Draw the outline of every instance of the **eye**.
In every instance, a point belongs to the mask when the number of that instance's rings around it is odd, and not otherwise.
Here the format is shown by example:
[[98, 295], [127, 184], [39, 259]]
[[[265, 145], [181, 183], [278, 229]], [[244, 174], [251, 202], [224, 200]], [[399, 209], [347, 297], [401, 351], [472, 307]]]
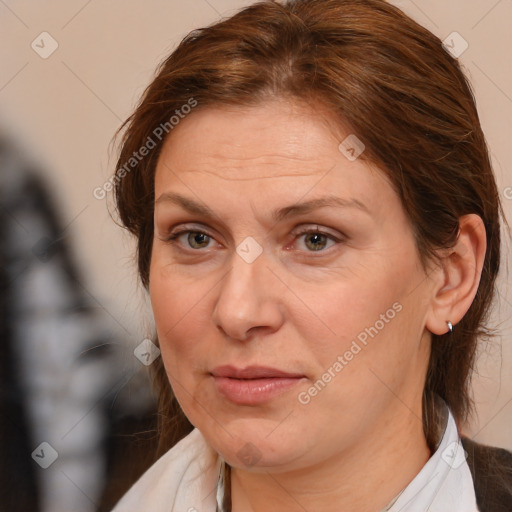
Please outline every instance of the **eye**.
[[[182, 230], [177, 232], [170, 235], [166, 240], [167, 242], [172, 243], [176, 243], [176, 240], [180, 241], [180, 244], [195, 250], [200, 249], [207, 248], [209, 242], [213, 240], [210, 236], [203, 232], [199, 231], [186, 230]], [[184, 244], [179, 240], [185, 236], [183, 235], [188, 235], [184, 238], [186, 239], [186, 243]]]
[[[294, 234], [296, 239], [303, 238], [306, 249], [300, 249], [306, 252], [324, 252], [332, 246], [343, 241], [334, 235], [320, 230], [317, 225], [316, 229], [306, 228]], [[214, 238], [202, 231], [198, 230], [189, 230], [183, 229], [171, 234], [164, 240], [168, 243], [180, 245], [186, 249], [191, 249], [197, 251], [211, 247], [210, 242], [214, 242]], [[329, 241], [332, 244], [329, 246]]]
[[323, 232], [318, 227], [315, 229], [304, 229], [295, 234], [298, 239], [304, 236], [304, 244], [308, 250], [307, 252], [314, 252], [323, 251], [326, 247], [329, 241], [333, 242], [333, 244], [327, 248], [331, 247], [337, 243], [340, 243], [342, 240], [329, 233]]

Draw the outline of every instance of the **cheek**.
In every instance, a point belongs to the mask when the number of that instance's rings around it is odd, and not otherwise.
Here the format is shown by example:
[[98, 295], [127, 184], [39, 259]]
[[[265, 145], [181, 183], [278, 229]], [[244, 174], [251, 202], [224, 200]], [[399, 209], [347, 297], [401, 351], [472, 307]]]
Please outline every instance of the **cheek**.
[[379, 377], [392, 386], [403, 378], [410, 364], [416, 364], [421, 333], [421, 326], [424, 310], [419, 299], [423, 292], [421, 286], [411, 293], [425, 278], [417, 264], [413, 245], [410, 254], [403, 253], [386, 261], [382, 258], [373, 262], [368, 261], [319, 290], [312, 285], [309, 290], [308, 301], [314, 314], [309, 314], [309, 320], [314, 319], [314, 323], [308, 323], [304, 318], [298, 329], [308, 341], [308, 349], [315, 381], [322, 380], [317, 387], [323, 389], [323, 383], [328, 383], [329, 392], [322, 392], [323, 398], [318, 402], [344, 402], [349, 408], [366, 403], [386, 388], [378, 381]]
[[[306, 315], [294, 315], [298, 330], [310, 341], [311, 347], [320, 356], [326, 355], [333, 351], [342, 352], [349, 349], [352, 341], [358, 339], [362, 344], [369, 339], [397, 327], [407, 294], [407, 283], [411, 282], [412, 276], [387, 271], [381, 263], [372, 269], [368, 264], [359, 272], [355, 271], [343, 276], [336, 276], [329, 282], [324, 282], [321, 287], [311, 283], [306, 287], [298, 281], [295, 286], [309, 309]], [[323, 360], [324, 365], [329, 361]], [[404, 269], [407, 274], [408, 269]]]
[[204, 330], [204, 324], [207, 317], [204, 306], [208, 288], [201, 285], [201, 281], [188, 282], [178, 274], [166, 269], [159, 268], [154, 263], [151, 269], [149, 290], [151, 303], [163, 359], [168, 371], [174, 373], [193, 359], [194, 351], [199, 349], [196, 343], [190, 343], [198, 338], [197, 334]]
[[174, 394], [185, 414], [194, 426], [204, 411], [202, 407], [205, 402], [205, 384], [204, 371], [207, 366], [206, 324], [209, 317], [205, 309], [207, 288], [203, 294], [203, 289], [197, 281], [192, 284], [186, 283], [176, 275], [171, 276], [164, 272], [153, 272], [151, 276], [149, 291], [160, 347], [162, 360]]

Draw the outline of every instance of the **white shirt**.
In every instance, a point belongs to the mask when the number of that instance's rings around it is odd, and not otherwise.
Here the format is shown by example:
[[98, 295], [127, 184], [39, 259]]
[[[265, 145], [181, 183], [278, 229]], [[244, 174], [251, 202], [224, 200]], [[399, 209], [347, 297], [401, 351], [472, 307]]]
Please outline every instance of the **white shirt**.
[[[130, 489], [111, 512], [138, 512], [142, 511], [161, 512], [216, 512], [217, 508], [222, 512], [223, 481], [222, 477], [223, 461], [219, 456], [207, 443], [198, 429], [194, 429], [191, 433], [160, 458]], [[444, 433], [438, 448], [422, 469], [392, 504], [384, 509], [390, 512], [479, 512], [476, 502], [473, 482], [454, 419], [449, 410]]]
[[476, 502], [473, 479], [466, 461], [467, 455], [464, 451], [453, 416], [448, 409], [448, 417], [444, 433], [438, 448], [416, 476], [400, 495], [391, 508], [387, 509], [392, 512], [479, 512]]

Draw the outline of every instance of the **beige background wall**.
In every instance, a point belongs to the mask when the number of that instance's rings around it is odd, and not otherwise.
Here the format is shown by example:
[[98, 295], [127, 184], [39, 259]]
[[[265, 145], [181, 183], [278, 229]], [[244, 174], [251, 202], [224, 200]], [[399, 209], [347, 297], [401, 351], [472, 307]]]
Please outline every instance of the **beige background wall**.
[[[129, 113], [149, 80], [156, 65], [189, 30], [212, 22], [252, 2], [239, 0], [153, 0], [149, 1], [53, 0], [44, 1], [6, 0], [0, 2], [0, 128], [22, 143], [27, 153], [40, 164], [56, 196], [69, 240], [83, 272], [88, 292], [122, 327], [127, 343], [135, 345], [145, 336], [143, 294], [137, 290], [130, 241], [112, 221], [108, 214], [106, 201], [94, 199], [92, 190], [102, 185], [113, 170], [114, 158], [108, 158], [108, 145], [114, 132]], [[443, 39], [456, 30], [470, 45], [460, 58], [473, 83], [484, 129], [487, 133], [500, 189], [508, 217], [512, 221], [512, 187], [512, 158], [511, 142], [512, 124], [512, 74], [510, 54], [512, 47], [512, 2], [508, 0], [402, 0], [394, 2], [414, 18]], [[479, 416], [467, 429], [480, 441], [512, 449], [512, 321], [512, 294], [506, 276], [502, 275], [496, 321], [501, 325], [503, 362], [499, 348], [481, 357], [475, 385]], [[31, 43], [45, 30], [58, 42], [58, 49], [47, 59], [41, 58], [31, 47]], [[510, 252], [507, 248], [504, 263], [510, 262]]]

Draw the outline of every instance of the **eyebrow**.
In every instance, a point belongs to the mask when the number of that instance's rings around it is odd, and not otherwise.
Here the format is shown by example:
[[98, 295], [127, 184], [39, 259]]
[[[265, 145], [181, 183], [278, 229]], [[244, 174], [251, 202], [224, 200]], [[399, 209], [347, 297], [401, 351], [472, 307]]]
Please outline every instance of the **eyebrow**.
[[[366, 205], [360, 201], [354, 198], [346, 199], [331, 195], [330, 195], [300, 203], [293, 204], [276, 210], [272, 213], [272, 218], [275, 222], [279, 222], [287, 218], [309, 213], [319, 208], [330, 207], [356, 208], [370, 215], [371, 213]], [[219, 217], [209, 207], [190, 198], [174, 193], [162, 193], [155, 202], [155, 205], [163, 202], [175, 204], [181, 207], [191, 213], [207, 217]]]

